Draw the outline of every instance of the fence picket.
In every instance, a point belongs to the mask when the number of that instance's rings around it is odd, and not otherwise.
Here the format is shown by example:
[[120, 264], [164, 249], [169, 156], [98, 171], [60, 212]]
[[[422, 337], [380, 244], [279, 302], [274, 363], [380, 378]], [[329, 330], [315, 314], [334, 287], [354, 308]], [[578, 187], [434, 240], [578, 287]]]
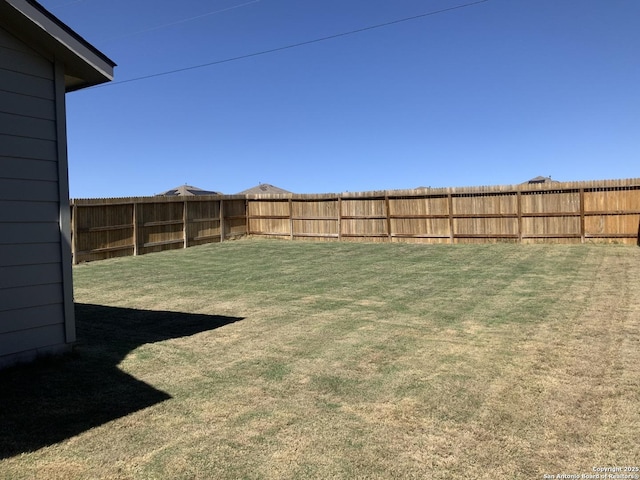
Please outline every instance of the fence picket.
[[147, 197], [92, 199], [76, 199], [71, 201], [72, 254], [74, 263], [126, 255], [136, 255], [173, 248], [185, 247], [249, 235], [260, 235], [293, 239], [369, 241], [407, 241], [427, 243], [448, 243], [514, 241], [524, 243], [552, 242], [557, 243], [613, 242], [638, 245], [640, 231], [640, 179], [598, 181], [385, 191], [331, 194], [242, 195], [195, 197], [187, 199], [172, 197]]

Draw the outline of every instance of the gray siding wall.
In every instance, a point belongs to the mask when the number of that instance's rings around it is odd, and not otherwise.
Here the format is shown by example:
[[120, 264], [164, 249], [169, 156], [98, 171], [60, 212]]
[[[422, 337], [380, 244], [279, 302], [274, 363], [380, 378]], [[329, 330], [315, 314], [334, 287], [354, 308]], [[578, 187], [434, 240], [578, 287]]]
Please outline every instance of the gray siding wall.
[[56, 71], [54, 61], [39, 54], [0, 27], [0, 363], [0, 367], [21, 360], [29, 360], [41, 353], [49, 353], [66, 348], [65, 317], [59, 199], [60, 195], [58, 129], [56, 122]]

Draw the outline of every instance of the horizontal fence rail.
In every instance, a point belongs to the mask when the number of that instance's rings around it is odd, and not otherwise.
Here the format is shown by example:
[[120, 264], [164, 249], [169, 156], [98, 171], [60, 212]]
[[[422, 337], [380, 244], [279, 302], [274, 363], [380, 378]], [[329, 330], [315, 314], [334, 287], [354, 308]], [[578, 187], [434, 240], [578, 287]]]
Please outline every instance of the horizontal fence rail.
[[72, 246], [74, 263], [126, 255], [135, 255], [175, 248], [181, 248], [250, 235], [289, 239], [331, 241], [369, 241], [433, 243], [477, 243], [500, 242], [539, 243], [583, 243], [587, 242], [637, 244], [640, 231], [640, 179], [435, 189], [333, 194], [305, 194], [181, 197], [143, 197], [123, 199], [85, 199], [72, 201]]

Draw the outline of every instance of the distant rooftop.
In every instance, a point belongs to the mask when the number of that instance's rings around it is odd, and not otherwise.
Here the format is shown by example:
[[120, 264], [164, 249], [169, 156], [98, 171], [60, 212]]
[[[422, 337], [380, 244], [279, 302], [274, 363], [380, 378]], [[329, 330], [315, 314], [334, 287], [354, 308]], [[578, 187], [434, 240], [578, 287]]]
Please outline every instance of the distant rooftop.
[[159, 196], [188, 196], [211, 195], [222, 195], [222, 193], [220, 192], [204, 190], [197, 187], [191, 186], [186, 184], [181, 186], [174, 188], [156, 195]]
[[525, 184], [535, 184], [554, 183], [558, 183], [558, 181], [554, 180], [552, 180], [551, 176], [546, 177], [542, 176], [538, 176], [536, 177], [531, 179], [525, 182], [522, 183]]
[[283, 189], [269, 184], [261, 183], [256, 186], [238, 193], [238, 194], [242, 195], [253, 194], [282, 194], [293, 193]]

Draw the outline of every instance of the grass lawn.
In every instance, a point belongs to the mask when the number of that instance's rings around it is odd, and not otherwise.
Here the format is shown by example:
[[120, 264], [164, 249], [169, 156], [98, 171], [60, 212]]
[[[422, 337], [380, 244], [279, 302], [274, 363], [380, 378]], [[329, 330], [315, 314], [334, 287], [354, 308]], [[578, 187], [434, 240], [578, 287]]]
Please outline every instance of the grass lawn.
[[74, 356], [0, 372], [0, 479], [468, 479], [535, 479], [546, 475], [595, 473], [593, 467], [640, 466], [640, 248], [619, 246], [487, 245], [432, 245], [287, 242], [250, 239], [93, 263], [74, 267], [78, 346]]

